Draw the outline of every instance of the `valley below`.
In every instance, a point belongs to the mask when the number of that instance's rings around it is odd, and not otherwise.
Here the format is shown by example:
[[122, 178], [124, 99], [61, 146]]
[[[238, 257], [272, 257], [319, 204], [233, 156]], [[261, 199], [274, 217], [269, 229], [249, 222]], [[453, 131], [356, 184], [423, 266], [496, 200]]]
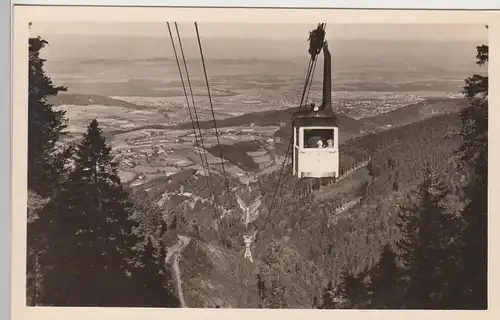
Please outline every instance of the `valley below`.
[[[291, 136], [290, 120], [292, 112], [298, 109], [285, 105], [279, 105], [275, 108], [267, 107], [251, 112], [257, 108], [251, 108], [243, 115], [230, 115], [231, 107], [221, 106], [216, 114], [216, 124], [218, 129], [220, 145], [218, 145], [211, 113], [207, 105], [197, 106], [197, 113], [202, 134], [195, 137], [187, 109], [168, 99], [163, 100], [131, 97], [125, 98], [78, 94], [62, 94], [49, 101], [66, 112], [69, 120], [65, 141], [79, 140], [87, 125], [95, 117], [103, 129], [120, 165], [120, 174], [122, 181], [133, 186], [138, 186], [159, 177], [166, 177], [186, 169], [202, 170], [200, 155], [206, 155], [197, 148], [202, 138], [208, 161], [212, 170], [221, 172], [221, 163], [224, 162], [227, 173], [245, 183], [249, 178], [270, 173], [280, 168], [283, 162], [287, 144]], [[352, 99], [334, 101], [334, 105], [339, 112], [339, 135], [340, 143], [366, 134], [379, 132], [397, 126], [407, 124], [433, 116], [456, 111], [465, 101], [461, 99], [445, 98], [428, 98], [408, 96], [389, 107], [385, 100], [358, 101], [356, 112], [360, 114], [371, 114], [370, 117], [355, 119], [345, 114], [345, 105], [353, 104]], [[219, 157], [222, 151], [223, 160]]]

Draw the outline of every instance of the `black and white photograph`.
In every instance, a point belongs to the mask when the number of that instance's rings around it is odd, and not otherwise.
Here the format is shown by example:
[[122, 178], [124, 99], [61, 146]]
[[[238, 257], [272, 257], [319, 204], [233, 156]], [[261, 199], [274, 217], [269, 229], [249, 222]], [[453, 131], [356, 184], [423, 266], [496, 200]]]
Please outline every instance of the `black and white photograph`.
[[26, 306], [152, 308], [487, 310], [488, 236], [488, 23], [340, 23], [333, 20], [290, 23], [177, 21], [171, 16], [163, 22], [37, 21], [29, 22], [28, 92], [27, 131], [27, 194]]

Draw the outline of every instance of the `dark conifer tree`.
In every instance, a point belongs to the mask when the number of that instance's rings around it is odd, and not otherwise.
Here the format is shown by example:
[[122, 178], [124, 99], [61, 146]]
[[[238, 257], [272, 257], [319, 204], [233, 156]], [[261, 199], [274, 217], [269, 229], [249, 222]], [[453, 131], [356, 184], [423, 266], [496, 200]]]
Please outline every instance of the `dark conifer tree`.
[[42, 234], [38, 228], [38, 220], [40, 211], [42, 210], [47, 200], [32, 192], [28, 192], [27, 219], [27, 225], [28, 229], [27, 238], [27, 257], [26, 266], [27, 278], [26, 289], [27, 305], [33, 306], [38, 304], [41, 291], [41, 273], [39, 261], [39, 256], [43, 247], [39, 244]]
[[[478, 98], [488, 98], [488, 76], [481, 75], [477, 74], [473, 74], [473, 75], [465, 79], [466, 84], [464, 88], [463, 92], [467, 98], [471, 99]], [[489, 45], [481, 45], [476, 47], [476, 60], [477, 58], [476, 65], [481, 66], [486, 65], [489, 61]]]
[[68, 89], [62, 86], [55, 86], [52, 81], [46, 74], [44, 70], [44, 64], [46, 60], [40, 57], [40, 52], [49, 42], [39, 37], [29, 39], [29, 73], [28, 77], [29, 85], [28, 108], [28, 188], [40, 195], [45, 196], [50, 195], [64, 174], [63, 172], [65, 161], [71, 153], [71, 148], [59, 146], [57, 144], [67, 125], [66, 124], [65, 112], [55, 110], [52, 105], [47, 102], [48, 97], [57, 95], [59, 93]]
[[342, 272], [341, 277], [341, 282], [339, 288], [339, 297], [342, 302], [337, 305], [341, 308], [355, 308], [360, 301], [361, 296], [365, 295], [366, 289], [363, 282], [358, 278], [351, 273], [346, 267]]
[[434, 171], [428, 168], [425, 178], [419, 187], [416, 206], [412, 209], [402, 213], [401, 220], [403, 237], [399, 243], [402, 254], [402, 261], [404, 265], [403, 275], [406, 280], [405, 308], [414, 309], [429, 309], [442, 308], [442, 300], [443, 289], [446, 285], [447, 274], [444, 270], [449, 264], [451, 245], [453, 241], [453, 236], [456, 232], [456, 222], [450, 215], [446, 214], [441, 206], [441, 202], [446, 194], [446, 188], [440, 181]]
[[258, 273], [257, 276], [257, 283], [259, 295], [260, 302], [259, 303], [259, 308], [263, 308], [265, 307], [266, 291], [265, 282], [262, 277], [260, 273]]
[[172, 289], [169, 285], [165, 267], [165, 252], [163, 246], [158, 256], [151, 240], [148, 240], [142, 251], [139, 254], [139, 263], [141, 264], [132, 270], [132, 279], [135, 283], [137, 290], [131, 293], [136, 296], [130, 306], [145, 307], [179, 307], [179, 302], [173, 293]]
[[96, 120], [93, 120], [88, 127], [82, 142], [78, 145], [74, 159], [74, 168], [55, 196], [46, 206], [40, 216], [41, 223], [46, 234], [45, 241], [46, 253], [40, 258], [44, 267], [44, 304], [63, 306], [131, 306], [135, 305], [166, 306], [169, 298], [163, 289], [159, 258], [154, 253], [152, 243], [148, 241], [141, 256], [137, 254], [136, 245], [142, 241], [133, 231], [138, 225], [131, 219], [133, 208], [128, 195], [123, 188], [117, 173], [117, 163], [113, 161], [111, 151], [104, 138]]
[[155, 251], [155, 255], [159, 253], [161, 246], [161, 239], [164, 234], [166, 234], [167, 230], [161, 209], [156, 204], [151, 201], [146, 192], [135, 193], [129, 198], [133, 203], [134, 214], [133, 219], [137, 224], [137, 228], [134, 228], [134, 232], [143, 242], [136, 246], [140, 251], [144, 245], [145, 246], [147, 241], [151, 241]]
[[397, 309], [399, 306], [394, 298], [399, 282], [399, 268], [397, 264], [397, 257], [393, 250], [391, 245], [387, 244], [383, 248], [380, 259], [371, 271], [371, 286], [372, 303], [371, 307], [375, 309]]
[[[41, 38], [29, 38], [28, 83], [29, 87], [28, 96], [28, 181], [29, 198], [27, 202], [38, 201], [39, 196], [46, 198], [51, 196], [59, 183], [64, 179], [67, 172], [66, 165], [73, 151], [71, 145], [58, 145], [57, 143], [66, 126], [66, 119], [63, 111], [57, 111], [47, 102], [47, 98], [67, 89], [61, 86], [54, 86], [51, 79], [47, 76], [44, 70], [45, 59], [40, 58], [40, 52], [49, 43]], [[42, 207], [32, 208], [28, 202], [28, 213], [37, 216], [33, 219], [28, 219], [27, 230], [27, 296], [29, 305], [37, 303], [42, 288], [40, 283], [41, 275], [39, 261], [39, 256], [44, 249], [41, 245], [43, 234], [37, 218]]]
[[[460, 158], [463, 172], [469, 173], [470, 178], [465, 191], [468, 203], [463, 212], [465, 228], [461, 235], [461, 245], [459, 249], [460, 254], [454, 281], [450, 286], [447, 296], [449, 307], [465, 309], [487, 309], [487, 244], [488, 230], [487, 226], [488, 174], [488, 76], [475, 74], [471, 77], [467, 78], [464, 92], [470, 101], [469, 106], [463, 110], [461, 115], [462, 121], [461, 135], [464, 142], [456, 152]], [[477, 46], [477, 65], [482, 66], [489, 62], [489, 47], [485, 45]]]
[[117, 164], [112, 160], [111, 149], [106, 143], [96, 120], [93, 120], [88, 127], [81, 143], [77, 148], [74, 160], [74, 168], [55, 196], [47, 205], [40, 216], [40, 221], [46, 234], [45, 244], [48, 251], [40, 258], [45, 267], [44, 282], [44, 302], [49, 305], [72, 306], [117, 306], [125, 302], [123, 299], [129, 282], [126, 274], [131, 272], [131, 264], [126, 260], [134, 256], [129, 250], [137, 243], [137, 239], [132, 233], [135, 224], [130, 218], [132, 206], [120, 182], [117, 172]]

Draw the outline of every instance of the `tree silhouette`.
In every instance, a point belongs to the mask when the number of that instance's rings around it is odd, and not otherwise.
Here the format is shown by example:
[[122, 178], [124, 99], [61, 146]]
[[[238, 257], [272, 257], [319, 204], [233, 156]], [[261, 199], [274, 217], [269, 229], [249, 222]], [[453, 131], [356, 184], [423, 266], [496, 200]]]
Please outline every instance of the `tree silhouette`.
[[259, 308], [264, 308], [265, 304], [266, 296], [266, 292], [267, 288], [265, 286], [265, 282], [262, 277], [260, 273], [258, 273], [257, 276], [257, 283], [259, 295]]
[[132, 274], [132, 279], [134, 280], [137, 289], [130, 293], [134, 298], [132, 303], [128, 307], [136, 306], [137, 307], [178, 307], [180, 303], [173, 293], [173, 288], [169, 287], [168, 278], [171, 274], [166, 274], [165, 265], [165, 252], [163, 247], [158, 256], [152, 242], [149, 239], [139, 255], [140, 266], [133, 269]]
[[341, 275], [341, 280], [339, 288], [339, 297], [341, 302], [337, 304], [340, 308], [355, 308], [360, 301], [360, 297], [367, 291], [361, 279], [353, 275], [348, 268], [344, 268]]
[[134, 232], [139, 238], [145, 240], [138, 246], [140, 247], [144, 246], [148, 241], [153, 245], [155, 254], [158, 254], [161, 249], [161, 237], [166, 234], [168, 229], [162, 215], [162, 212], [160, 208], [148, 198], [146, 192], [140, 192], [130, 196], [130, 201], [133, 202], [133, 207], [134, 211], [133, 220], [137, 223], [137, 227], [134, 228]]
[[394, 252], [391, 245], [387, 244], [383, 247], [380, 259], [371, 271], [371, 281], [372, 303], [372, 307], [376, 309], [395, 309], [399, 307], [394, 298], [395, 292], [399, 283], [399, 275], [400, 271], [397, 262], [397, 256]]
[[45, 207], [39, 219], [44, 233], [44, 246], [45, 250], [40, 259], [44, 269], [43, 288], [43, 304], [62, 306], [124, 306], [133, 305], [166, 306], [168, 299], [161, 285], [158, 256], [154, 254], [152, 244], [149, 240], [140, 255], [134, 247], [141, 241], [133, 232], [137, 224], [131, 219], [133, 207], [127, 194], [123, 188], [117, 173], [117, 163], [113, 161], [111, 151], [104, 138], [95, 118], [89, 125], [81, 143], [77, 146], [74, 158], [74, 168], [55, 195]]
[[47, 200], [32, 192], [28, 192], [27, 217], [27, 225], [28, 229], [27, 238], [27, 249], [26, 288], [27, 305], [33, 306], [38, 304], [41, 290], [42, 292], [41, 281], [41, 273], [39, 261], [39, 256], [42, 247], [40, 246], [41, 234], [38, 222], [40, 212], [43, 208]]
[[[486, 98], [488, 95], [488, 76], [484, 76], [477, 74], [473, 74], [473, 75], [465, 79], [466, 84], [464, 87], [463, 93], [470, 99], [478, 97], [481, 98]], [[477, 54], [476, 57], [477, 59], [476, 64], [479, 66], [483, 66], [489, 62], [489, 45], [481, 45], [476, 47]]]
[[[462, 214], [465, 224], [465, 228], [461, 235], [461, 247], [457, 250], [461, 253], [456, 266], [455, 281], [450, 287], [448, 297], [449, 306], [467, 309], [487, 309], [487, 242], [488, 230], [487, 226], [488, 150], [488, 76], [474, 75], [466, 80], [464, 90], [470, 102], [468, 107], [464, 109], [461, 115], [462, 121], [461, 135], [463, 139], [463, 145], [456, 151], [461, 161], [461, 168], [464, 174], [471, 173], [468, 185], [465, 188], [465, 195], [469, 201]], [[482, 66], [489, 62], [489, 47], [485, 45], [477, 46], [477, 65]]]
[[[58, 146], [57, 143], [66, 125], [65, 111], [57, 111], [47, 102], [47, 98], [67, 89], [65, 87], [54, 86], [50, 78], [45, 74], [44, 67], [45, 59], [40, 58], [40, 51], [49, 43], [41, 38], [29, 38], [28, 84], [29, 86], [28, 97], [28, 183], [29, 196], [28, 202], [36, 201], [46, 202], [44, 198], [39, 200], [39, 196], [44, 197], [50, 196], [56, 188], [59, 182], [63, 180], [67, 172], [65, 166], [73, 150], [71, 145]], [[28, 213], [36, 217], [27, 221], [27, 296], [28, 304], [33, 305], [37, 303], [41, 288], [41, 273], [38, 256], [42, 250], [40, 227], [37, 217], [43, 206], [32, 207], [28, 204]]]
[[71, 147], [61, 147], [56, 144], [67, 125], [64, 111], [56, 111], [47, 101], [48, 97], [57, 95], [59, 92], [68, 90], [62, 86], [54, 86], [51, 79], [45, 74], [44, 67], [45, 59], [40, 58], [40, 51], [49, 43], [40, 37], [29, 38], [29, 61], [28, 76], [29, 86], [28, 109], [28, 188], [43, 196], [50, 195], [61, 178], [66, 160], [71, 152]]
[[406, 278], [406, 285], [405, 308], [414, 309], [433, 309], [441, 307], [441, 300], [446, 277], [445, 271], [448, 264], [450, 245], [454, 239], [449, 237], [456, 233], [455, 220], [444, 212], [441, 203], [446, 194], [446, 188], [433, 170], [428, 169], [422, 182], [419, 187], [418, 194], [414, 195], [417, 200], [416, 204], [412, 209], [404, 211], [400, 216], [403, 236], [399, 244], [404, 266], [403, 274]]

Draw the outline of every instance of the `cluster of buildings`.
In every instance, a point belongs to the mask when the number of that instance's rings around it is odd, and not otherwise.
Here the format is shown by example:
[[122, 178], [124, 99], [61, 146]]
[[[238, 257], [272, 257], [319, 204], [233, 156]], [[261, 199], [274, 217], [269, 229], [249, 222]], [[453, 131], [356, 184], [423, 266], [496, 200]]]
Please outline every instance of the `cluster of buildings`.
[[[142, 132], [140, 136], [131, 137], [126, 140], [127, 145], [123, 147], [114, 149], [117, 155], [117, 159], [120, 163], [121, 171], [128, 172], [136, 172], [142, 175], [144, 180], [156, 168], [163, 170], [184, 167], [189, 164], [194, 165], [191, 161], [195, 161], [199, 158], [186, 155], [185, 160], [178, 148], [185, 149], [187, 146], [192, 147], [192, 151], [197, 152], [195, 137], [192, 131], [186, 132], [181, 136], [166, 135], [164, 130], [149, 129]], [[277, 142], [274, 136], [269, 134], [277, 129], [269, 127], [257, 128], [256, 123], [248, 123], [247, 125], [239, 127], [228, 127], [218, 128], [218, 134], [225, 137], [221, 140], [221, 144], [225, 144], [228, 140], [233, 142], [244, 141], [262, 140], [267, 145], [269, 149], [273, 149], [273, 145]], [[273, 163], [271, 156], [265, 152], [262, 154], [250, 154], [260, 168], [263, 169]], [[206, 148], [210, 147], [217, 143], [214, 130], [203, 130], [204, 143]], [[237, 171], [232, 173], [235, 174], [240, 171], [240, 168], [232, 168]], [[231, 165], [227, 164], [227, 168], [230, 172]], [[142, 167], [144, 167], [145, 172], [140, 172]]]
[[382, 98], [364, 100], [360, 99], [353, 99], [337, 100], [336, 102], [339, 110], [344, 110], [351, 111], [355, 114], [357, 118], [363, 118], [373, 116], [391, 111], [409, 104], [420, 102], [426, 100], [425, 99], [416, 95], [405, 94], [405, 95], [388, 94]]
[[166, 157], [171, 154], [175, 153], [174, 149], [170, 147], [166, 147], [162, 145], [156, 145], [152, 144], [147, 150], [136, 148], [129, 147], [116, 150], [117, 154], [117, 159], [119, 159], [121, 165], [127, 167], [131, 168], [136, 166], [142, 162], [148, 163], [155, 158], [160, 157]]

